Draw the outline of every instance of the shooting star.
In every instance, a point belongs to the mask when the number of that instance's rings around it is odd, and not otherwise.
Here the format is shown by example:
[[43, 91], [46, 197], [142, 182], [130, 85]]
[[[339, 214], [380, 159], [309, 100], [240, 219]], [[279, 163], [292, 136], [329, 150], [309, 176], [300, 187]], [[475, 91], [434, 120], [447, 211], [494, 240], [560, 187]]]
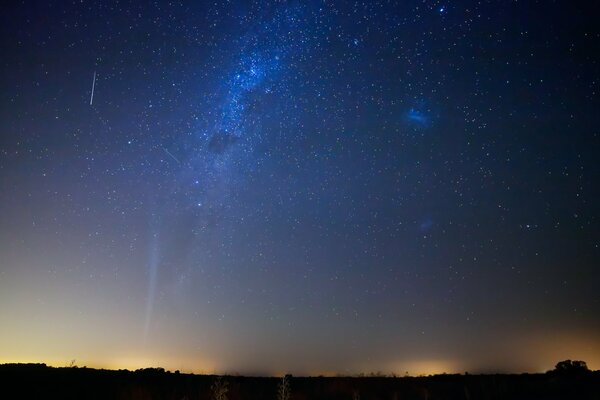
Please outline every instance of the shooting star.
[[181, 164], [179, 160], [170, 152], [165, 148], [163, 148], [164, 151], [179, 164]]
[[93, 101], [94, 92], [95, 86], [96, 75], [96, 71], [94, 71], [93, 82], [91, 94], [90, 101], [90, 105], [92, 105]]

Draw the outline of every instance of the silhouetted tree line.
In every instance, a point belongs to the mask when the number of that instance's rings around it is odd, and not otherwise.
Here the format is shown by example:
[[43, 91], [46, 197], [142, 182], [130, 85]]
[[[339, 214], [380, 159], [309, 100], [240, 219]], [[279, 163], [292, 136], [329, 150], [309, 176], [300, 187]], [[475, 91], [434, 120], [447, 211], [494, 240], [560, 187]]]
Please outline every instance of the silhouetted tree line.
[[570, 360], [565, 360], [557, 363], [554, 370], [550, 372], [560, 375], [577, 375], [586, 374], [591, 372], [588, 367], [586, 361]]
[[423, 377], [388, 377], [380, 376], [348, 377], [293, 377], [289, 374], [283, 378], [200, 375], [172, 373], [161, 368], [145, 368], [134, 371], [122, 370], [117, 371], [75, 367], [70, 365], [60, 368], [47, 367], [43, 364], [0, 364], [0, 381], [4, 383], [0, 398], [55, 399], [99, 399], [230, 400], [374, 400], [388, 399], [419, 400], [447, 399], [452, 400], [502, 399], [521, 400], [539, 399], [552, 400], [574, 399], [581, 400], [600, 400], [600, 371], [592, 372], [584, 361], [565, 360], [556, 364], [554, 369], [545, 374], [491, 374], [487, 375], [465, 374], [445, 374]]

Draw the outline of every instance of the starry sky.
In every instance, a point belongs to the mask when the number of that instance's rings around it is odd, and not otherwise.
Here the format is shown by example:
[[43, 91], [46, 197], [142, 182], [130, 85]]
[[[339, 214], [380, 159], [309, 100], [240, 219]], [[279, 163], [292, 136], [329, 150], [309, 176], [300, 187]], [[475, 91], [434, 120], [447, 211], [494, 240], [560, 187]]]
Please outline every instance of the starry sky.
[[0, 14], [0, 362], [40, 362], [130, 369], [155, 366], [198, 372], [262, 374], [349, 374], [374, 371], [416, 374], [444, 372], [545, 371], [562, 359], [583, 359], [594, 369], [600, 368], [600, 162], [600, 33], [595, 2], [541, 1], [231, 1], [9, 2]]

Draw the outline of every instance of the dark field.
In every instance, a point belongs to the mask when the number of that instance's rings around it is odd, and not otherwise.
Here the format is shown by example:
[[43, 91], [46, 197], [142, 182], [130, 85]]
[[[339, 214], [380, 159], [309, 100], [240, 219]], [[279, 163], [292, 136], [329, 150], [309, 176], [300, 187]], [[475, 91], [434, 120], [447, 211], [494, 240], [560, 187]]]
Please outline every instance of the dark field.
[[[377, 399], [404, 400], [417, 400], [452, 399], [461, 400], [484, 399], [600, 399], [600, 371], [577, 374], [565, 374], [550, 372], [545, 374], [479, 375], [442, 375], [419, 377], [289, 377], [290, 400], [319, 400], [324, 399], [373, 400]], [[178, 400], [215, 399], [214, 386], [216, 376], [173, 373], [157, 369], [130, 371], [99, 370], [86, 368], [54, 368], [39, 364], [0, 364], [0, 380], [3, 394], [13, 394], [6, 398], [41, 399], [169, 399]], [[226, 396], [216, 400], [261, 399], [277, 400], [281, 378], [226, 376], [221, 379], [226, 385]]]

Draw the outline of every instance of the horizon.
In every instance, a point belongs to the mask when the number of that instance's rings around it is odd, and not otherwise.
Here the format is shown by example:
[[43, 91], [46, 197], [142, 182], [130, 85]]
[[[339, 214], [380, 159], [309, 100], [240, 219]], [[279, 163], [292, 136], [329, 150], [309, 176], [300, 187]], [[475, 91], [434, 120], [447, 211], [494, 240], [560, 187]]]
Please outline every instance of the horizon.
[[[345, 377], [372, 376], [401, 377], [410, 377], [431, 376], [448, 374], [471, 375], [514, 374], [542, 374], [554, 370], [557, 363], [567, 359], [558, 359], [553, 363], [548, 363], [548, 367], [543, 366], [537, 369], [519, 370], [512, 370], [504, 368], [487, 367], [461, 370], [457, 368], [451, 369], [446, 369], [450, 364], [446, 362], [426, 362], [421, 361], [405, 364], [406, 369], [400, 368], [396, 370], [387, 370], [382, 368], [357, 371], [321, 371], [317, 370], [311, 371], [293, 371], [285, 370], [275, 371], [227, 370], [183, 368], [169, 367], [158, 362], [145, 364], [141, 361], [137, 363], [123, 364], [117, 363], [113, 365], [88, 363], [76, 359], [64, 360], [57, 360], [49, 362], [31, 360], [23, 361], [13, 361], [0, 359], [0, 365], [14, 364], [31, 365], [43, 365], [54, 368], [85, 368], [116, 371], [125, 370], [133, 372], [137, 370], [162, 368], [167, 372], [176, 372], [200, 375], [235, 376], [262, 377], [281, 377], [289, 374], [295, 377]], [[585, 361], [589, 370], [593, 372], [600, 371], [597, 364], [582, 358], [568, 358], [568, 359]]]
[[3, 51], [0, 95], [0, 362], [39, 360], [55, 365], [75, 359], [83, 365], [134, 369], [157, 365], [172, 370], [283, 374], [354, 374], [363, 371], [394, 371], [397, 375], [491, 371], [545, 372], [561, 360], [585, 360], [592, 369], [600, 369], [600, 81], [600, 32], [594, 4], [417, 0], [395, 1], [279, 1], [149, 2], [134, 0], [126, 3], [11, 2], [0, 16]]
[[[392, 372], [378, 371], [362, 372], [345, 374], [333, 373], [313, 373], [296, 375], [286, 372], [270, 373], [249, 373], [209, 371], [197, 371], [175, 370], [164, 368], [160, 366], [154, 366], [135, 368], [114, 368], [82, 365], [78, 365], [72, 360], [65, 365], [54, 365], [42, 362], [0, 362], [0, 366], [17, 366], [44, 367], [58, 369], [86, 369], [102, 371], [110, 371], [117, 372], [121, 371], [132, 372], [139, 372], [156, 370], [164, 373], [183, 374], [203, 376], [241, 377], [256, 378], [281, 378], [285, 376], [290, 376], [294, 378], [408, 378], [431, 377], [447, 375], [475, 376], [496, 375], [526, 375], [545, 374], [554, 371], [554, 367], [544, 371], [484, 371], [440, 372], [409, 374], [407, 370], [402, 374]], [[598, 373], [599, 371], [587, 365], [590, 373]]]

